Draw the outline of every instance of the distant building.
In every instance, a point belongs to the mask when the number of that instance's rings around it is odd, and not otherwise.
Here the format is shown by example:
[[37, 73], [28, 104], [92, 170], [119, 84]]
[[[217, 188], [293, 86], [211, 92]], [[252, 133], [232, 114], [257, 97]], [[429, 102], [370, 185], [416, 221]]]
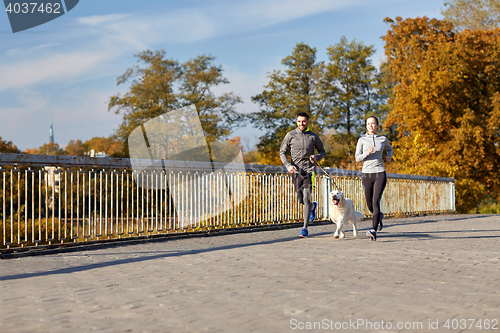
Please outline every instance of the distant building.
[[54, 143], [54, 136], [53, 129], [53, 125], [52, 116], [50, 121], [49, 136], [49, 143], [52, 144]]
[[56, 206], [55, 207], [56, 199], [56, 194], [59, 195], [60, 200], [61, 186], [61, 172], [62, 168], [58, 167], [48, 166], [43, 167], [44, 171], [44, 180], [45, 186], [49, 187], [49, 195], [47, 198], [47, 204], [49, 208], [53, 210]]
[[93, 149], [91, 149], [90, 152], [86, 152], [85, 151], [84, 156], [94, 157], [103, 158], [110, 157], [104, 152], [97, 152]]

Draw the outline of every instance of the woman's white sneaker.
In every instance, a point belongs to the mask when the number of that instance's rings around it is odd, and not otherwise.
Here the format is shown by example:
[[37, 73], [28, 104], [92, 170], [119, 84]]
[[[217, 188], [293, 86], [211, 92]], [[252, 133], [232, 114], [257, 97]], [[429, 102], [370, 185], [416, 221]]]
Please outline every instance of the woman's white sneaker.
[[376, 241], [377, 235], [376, 231], [373, 229], [366, 231], [366, 236], [371, 238], [372, 241]]

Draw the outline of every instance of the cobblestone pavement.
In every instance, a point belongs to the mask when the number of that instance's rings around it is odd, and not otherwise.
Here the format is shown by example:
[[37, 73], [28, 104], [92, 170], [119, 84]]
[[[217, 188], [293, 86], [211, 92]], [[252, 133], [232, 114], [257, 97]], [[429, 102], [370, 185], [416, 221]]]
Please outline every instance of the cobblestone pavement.
[[70, 253], [0, 260], [0, 332], [292, 332], [296, 331], [315, 332], [437, 332], [500, 331], [500, 215], [444, 215], [385, 220], [386, 226], [375, 243], [364, 236], [370, 222], [362, 221], [358, 238], [348, 231], [344, 240], [333, 239], [334, 225], [310, 226], [310, 238], [298, 239], [298, 228], [182, 239]]

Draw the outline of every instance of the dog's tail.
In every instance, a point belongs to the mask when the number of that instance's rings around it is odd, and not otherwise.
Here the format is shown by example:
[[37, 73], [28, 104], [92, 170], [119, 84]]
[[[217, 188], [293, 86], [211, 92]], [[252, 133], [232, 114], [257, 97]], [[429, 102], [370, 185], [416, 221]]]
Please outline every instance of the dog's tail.
[[363, 220], [361, 219], [365, 218], [364, 214], [360, 213], [362, 212], [356, 211], [355, 212], [355, 216], [358, 221]]

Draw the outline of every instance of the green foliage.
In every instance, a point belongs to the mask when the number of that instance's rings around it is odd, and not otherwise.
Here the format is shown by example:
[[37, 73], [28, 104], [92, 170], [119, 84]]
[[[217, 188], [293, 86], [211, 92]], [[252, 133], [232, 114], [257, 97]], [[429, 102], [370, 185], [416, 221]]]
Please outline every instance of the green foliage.
[[[310, 116], [311, 130], [320, 135], [328, 129], [336, 129], [340, 136], [334, 136], [335, 145], [341, 141], [345, 151], [352, 140], [343, 138], [343, 133], [347, 133], [347, 138], [364, 130], [364, 119], [369, 115], [377, 115], [383, 119], [390, 108], [386, 104], [391, 85], [387, 71], [379, 72], [371, 63], [369, 59], [375, 51], [373, 47], [356, 41], [348, 42], [344, 36], [339, 43], [328, 48], [329, 61], [325, 63], [316, 61], [316, 49], [302, 43], [297, 44], [292, 53], [281, 61], [285, 70], [275, 70], [269, 76], [269, 82], [262, 93], [252, 97], [252, 101], [259, 105], [260, 110], [250, 115], [255, 126], [265, 131], [257, 147], [263, 163], [272, 164], [281, 164], [278, 154], [279, 148], [285, 135], [296, 127], [296, 113], [307, 112]], [[333, 158], [339, 165], [349, 160], [345, 153]]]
[[335, 132], [333, 129], [325, 132], [321, 137], [326, 153], [326, 158], [319, 163], [323, 165], [336, 168], [352, 170], [358, 168], [360, 164], [355, 161], [355, 150], [358, 138], [359, 137], [353, 134]]
[[478, 212], [481, 214], [500, 214], [500, 203], [493, 203], [489, 205], [481, 205], [479, 208]]
[[281, 164], [278, 153], [281, 143], [287, 132], [295, 128], [296, 113], [301, 112], [307, 112], [310, 116], [312, 130], [319, 134], [326, 124], [326, 116], [329, 112], [326, 103], [325, 91], [321, 89], [320, 84], [323, 68], [321, 63], [316, 62], [316, 50], [303, 43], [298, 43], [291, 54], [282, 60], [282, 65], [285, 66], [285, 71], [275, 70], [269, 75], [269, 82], [262, 93], [252, 97], [252, 101], [258, 104], [261, 110], [250, 115], [254, 126], [266, 131], [257, 146], [264, 163], [269, 164]]
[[136, 66], [127, 69], [125, 73], [118, 78], [117, 84], [131, 83], [129, 90], [124, 96], [116, 95], [111, 97], [108, 106], [108, 110], [123, 114], [123, 120], [114, 135], [126, 145], [129, 134], [136, 128], [148, 120], [173, 110], [195, 104], [207, 141], [212, 142], [228, 136], [233, 128], [244, 123], [244, 117], [235, 110], [235, 105], [242, 102], [240, 97], [230, 93], [225, 93], [218, 96], [212, 91], [216, 87], [230, 82], [222, 74], [223, 68], [214, 64], [215, 57], [202, 55], [181, 64], [176, 60], [164, 58], [166, 54], [165, 50], [155, 51], [147, 50], [135, 55], [145, 67]]
[[342, 129], [348, 134], [360, 133], [364, 131], [364, 119], [369, 115], [374, 115], [377, 107], [375, 96], [377, 95], [375, 90], [373, 89], [375, 84], [376, 69], [371, 63], [370, 58], [375, 51], [374, 46], [366, 46], [361, 42], [352, 41], [350, 44], [344, 36], [339, 43], [328, 47], [327, 52], [329, 58], [329, 62], [326, 66], [325, 77], [326, 81], [324, 87], [327, 93], [329, 103], [333, 108], [333, 112], [328, 115], [328, 126], [337, 129]]
[[500, 214], [500, 202], [499, 198], [492, 195], [489, 195], [489, 196], [481, 201], [480, 204], [472, 208], [468, 213], [471, 214]]
[[244, 155], [244, 163], [247, 164], [262, 164], [261, 161], [261, 157], [258, 151], [259, 150], [253, 150], [246, 152]]
[[473, 30], [480, 29], [491, 29], [500, 26], [500, 0], [452, 0], [450, 1], [444, 1], [445, 9], [441, 11], [445, 20], [452, 23], [456, 27], [460, 29], [469, 29]]

